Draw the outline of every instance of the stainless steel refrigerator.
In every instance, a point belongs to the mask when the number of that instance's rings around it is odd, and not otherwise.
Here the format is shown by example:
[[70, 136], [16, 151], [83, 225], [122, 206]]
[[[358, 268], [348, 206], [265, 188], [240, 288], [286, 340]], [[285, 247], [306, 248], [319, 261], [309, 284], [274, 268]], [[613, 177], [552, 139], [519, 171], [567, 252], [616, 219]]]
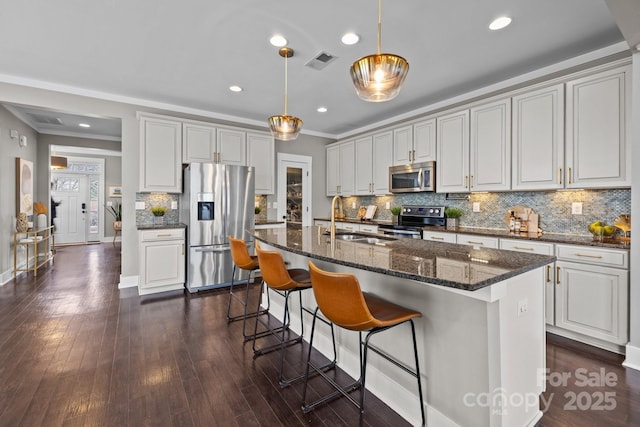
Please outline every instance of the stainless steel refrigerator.
[[[251, 246], [253, 241], [246, 230], [254, 227], [254, 167], [206, 163], [192, 163], [184, 169], [184, 189], [181, 199], [181, 220], [187, 224], [187, 244], [189, 248], [187, 255], [187, 272], [186, 287], [190, 292], [227, 286], [231, 283], [233, 264], [228, 237], [243, 238]], [[246, 273], [242, 269], [235, 279], [246, 280]]]

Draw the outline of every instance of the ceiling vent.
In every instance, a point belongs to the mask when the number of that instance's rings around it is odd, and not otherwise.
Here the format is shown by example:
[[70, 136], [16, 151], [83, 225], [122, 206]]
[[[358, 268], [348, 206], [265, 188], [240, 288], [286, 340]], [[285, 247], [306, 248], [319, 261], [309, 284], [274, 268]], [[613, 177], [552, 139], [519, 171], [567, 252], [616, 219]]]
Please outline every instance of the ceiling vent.
[[304, 65], [316, 70], [321, 70], [338, 58], [328, 53], [323, 51], [322, 51], [309, 60], [306, 64]]
[[58, 125], [62, 125], [64, 124], [62, 119], [54, 117], [50, 117], [34, 114], [29, 114], [33, 120], [37, 123], [41, 124]]

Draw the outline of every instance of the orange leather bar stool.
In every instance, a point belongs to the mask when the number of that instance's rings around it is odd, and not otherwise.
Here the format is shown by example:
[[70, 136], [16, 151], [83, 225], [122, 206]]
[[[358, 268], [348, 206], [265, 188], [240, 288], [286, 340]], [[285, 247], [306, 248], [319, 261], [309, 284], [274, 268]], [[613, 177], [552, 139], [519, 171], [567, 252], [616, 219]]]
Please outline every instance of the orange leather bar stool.
[[[227, 322], [230, 323], [239, 320], [243, 320], [243, 336], [245, 340], [254, 339], [253, 335], [247, 334], [246, 327], [246, 319], [268, 313], [269, 303], [266, 309], [260, 311], [260, 305], [258, 305], [258, 309], [256, 313], [252, 311], [248, 313], [249, 292], [252, 273], [260, 269], [257, 256], [250, 256], [245, 240], [237, 239], [229, 236], [232, 258], [234, 263], [231, 283], [229, 291], [229, 296], [227, 312]], [[234, 281], [237, 269], [249, 271], [249, 275], [246, 282], [246, 288], [244, 298], [236, 296], [234, 292]], [[232, 302], [234, 299], [239, 301], [244, 308], [243, 314], [232, 316], [231, 311]]]
[[[359, 332], [360, 342], [360, 379], [346, 386], [340, 386], [312, 363], [309, 354], [303, 393], [303, 412], [307, 413], [319, 406], [343, 395], [360, 410], [360, 426], [363, 422], [367, 355], [369, 349], [417, 379], [423, 427], [426, 421], [424, 408], [415, 330], [413, 319], [421, 317], [421, 313], [392, 303], [371, 294], [362, 292], [357, 278], [353, 274], [334, 273], [321, 270], [310, 261], [309, 268], [314, 295], [318, 306], [315, 312], [310, 340], [310, 347], [313, 343], [315, 322], [319, 310], [328, 320], [345, 329]], [[368, 343], [373, 335], [405, 323], [409, 323], [411, 328], [415, 361], [414, 371]], [[305, 402], [310, 368], [330, 383], [336, 390], [312, 403]], [[361, 389], [359, 403], [349, 393], [359, 388]], [[362, 339], [363, 331], [367, 335]]]
[[[254, 358], [261, 355], [272, 351], [279, 350], [281, 354], [280, 366], [277, 380], [282, 388], [306, 377], [304, 373], [291, 378], [284, 378], [285, 347], [302, 342], [304, 331], [303, 311], [313, 314], [310, 310], [303, 307], [302, 300], [302, 291], [311, 288], [309, 273], [306, 269], [287, 269], [284, 261], [280, 252], [263, 250], [256, 245], [256, 250], [264, 283], [271, 289], [284, 297], [284, 313], [282, 326], [272, 327], [262, 320], [257, 320], [254, 332], [255, 337], [253, 343]], [[290, 324], [289, 297], [292, 292], [297, 292], [299, 297], [300, 315], [302, 327], [300, 336], [290, 338]], [[259, 348], [255, 345], [261, 333], [258, 333], [258, 322], [268, 329], [264, 331], [276, 338], [277, 343]], [[317, 369], [324, 371], [333, 368], [337, 357], [333, 324], [331, 330], [334, 352], [333, 361]]]

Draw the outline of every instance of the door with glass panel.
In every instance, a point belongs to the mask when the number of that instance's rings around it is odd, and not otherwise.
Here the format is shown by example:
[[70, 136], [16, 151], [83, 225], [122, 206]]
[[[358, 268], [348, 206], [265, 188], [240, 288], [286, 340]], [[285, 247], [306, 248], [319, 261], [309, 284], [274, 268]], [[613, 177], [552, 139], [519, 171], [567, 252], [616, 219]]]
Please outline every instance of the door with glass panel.
[[55, 238], [57, 244], [85, 243], [99, 241], [99, 175], [67, 174], [59, 172], [52, 172], [52, 181], [51, 196], [56, 205], [56, 218], [52, 220], [55, 227]]

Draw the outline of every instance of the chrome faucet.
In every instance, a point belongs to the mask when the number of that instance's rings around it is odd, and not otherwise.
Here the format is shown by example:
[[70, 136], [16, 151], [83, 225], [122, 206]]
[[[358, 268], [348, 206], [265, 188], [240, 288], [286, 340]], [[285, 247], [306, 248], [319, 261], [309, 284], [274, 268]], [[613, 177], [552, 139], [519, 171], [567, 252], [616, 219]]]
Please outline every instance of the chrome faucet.
[[342, 216], [343, 212], [343, 203], [342, 198], [338, 195], [337, 195], [333, 197], [331, 204], [331, 222], [330, 233], [332, 245], [335, 240], [335, 231], [336, 229], [335, 224], [335, 207], [336, 199], [339, 203], [339, 211]]

